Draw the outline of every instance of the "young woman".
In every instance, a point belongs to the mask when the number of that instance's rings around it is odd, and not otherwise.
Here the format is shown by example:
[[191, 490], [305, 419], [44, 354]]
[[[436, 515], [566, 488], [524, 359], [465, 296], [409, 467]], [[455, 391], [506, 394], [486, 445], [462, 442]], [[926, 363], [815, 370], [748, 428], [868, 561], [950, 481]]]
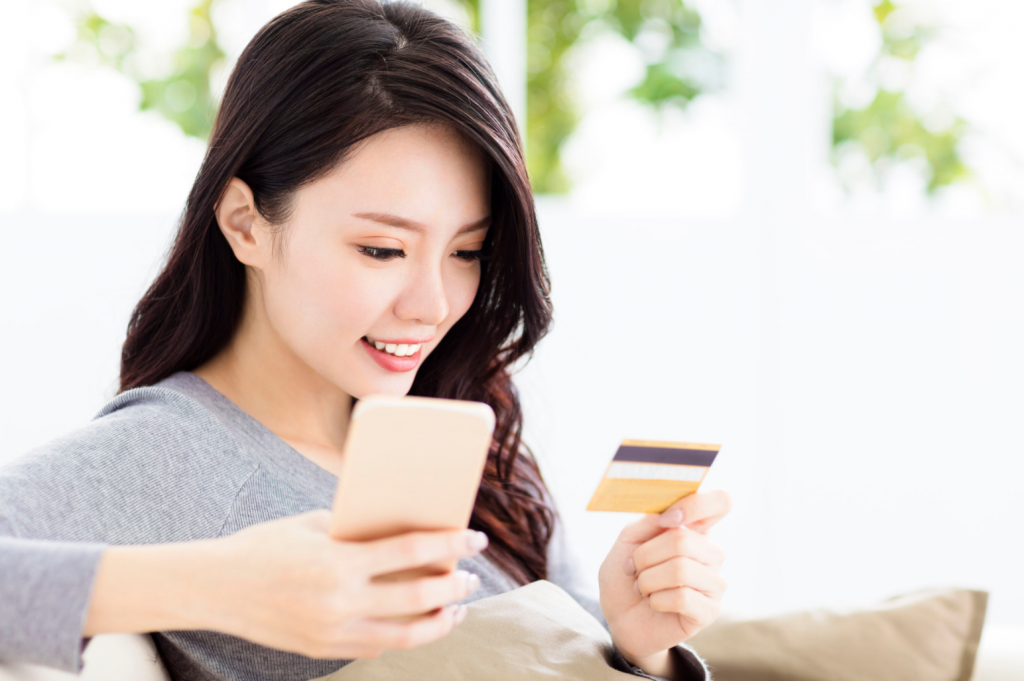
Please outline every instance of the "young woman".
[[[121, 391], [89, 424], [22, 457], [0, 471], [0, 661], [29, 661], [78, 672], [89, 637], [106, 632], [151, 632], [173, 679], [308, 679], [330, 674], [352, 659], [436, 641], [462, 620], [466, 602], [545, 578], [563, 586], [609, 627], [623, 671], [676, 679], [704, 679], [707, 673], [698, 657], [681, 643], [715, 618], [725, 585], [718, 573], [724, 555], [705, 533], [730, 507], [725, 493], [695, 494], [661, 516], [647, 516], [623, 530], [599, 572], [600, 604], [579, 594], [551, 501], [535, 463], [520, 446], [522, 416], [508, 369], [543, 337], [551, 317], [548, 282], [516, 123], [478, 47], [457, 27], [415, 4], [372, 0], [311, 0], [276, 17], [247, 46], [228, 83], [209, 145], [166, 265], [134, 311], [122, 353]], [[371, 543], [337, 542], [326, 534], [337, 469], [353, 400], [372, 392], [486, 401], [496, 411], [497, 427], [469, 531], [417, 532]], [[400, 584], [370, 583], [374, 576], [448, 557], [460, 560], [457, 572]], [[427, 618], [404, 622], [392, 616], [437, 609]]]

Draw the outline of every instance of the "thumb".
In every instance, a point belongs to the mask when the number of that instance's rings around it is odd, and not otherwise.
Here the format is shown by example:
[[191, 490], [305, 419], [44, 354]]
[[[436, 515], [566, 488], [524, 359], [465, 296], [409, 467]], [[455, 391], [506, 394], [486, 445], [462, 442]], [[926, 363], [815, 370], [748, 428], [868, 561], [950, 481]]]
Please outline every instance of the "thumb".
[[677, 511], [674, 504], [660, 514], [656, 513], [645, 514], [641, 519], [626, 526], [619, 535], [619, 542], [637, 545], [642, 544], [654, 538], [667, 529], [680, 526], [683, 520], [683, 514]]
[[640, 545], [659, 535], [665, 528], [659, 524], [660, 514], [645, 514], [642, 518], [624, 527], [619, 536], [617, 542], [632, 545]]

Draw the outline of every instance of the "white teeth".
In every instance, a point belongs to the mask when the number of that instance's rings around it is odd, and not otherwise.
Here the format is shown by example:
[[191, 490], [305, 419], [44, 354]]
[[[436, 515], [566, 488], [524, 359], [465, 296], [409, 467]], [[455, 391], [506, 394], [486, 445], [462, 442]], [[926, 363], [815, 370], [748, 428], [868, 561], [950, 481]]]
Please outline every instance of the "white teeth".
[[381, 350], [398, 357], [405, 357], [415, 355], [420, 349], [422, 344], [400, 344], [386, 343], [378, 341], [365, 337], [368, 343], [374, 346], [377, 350]]

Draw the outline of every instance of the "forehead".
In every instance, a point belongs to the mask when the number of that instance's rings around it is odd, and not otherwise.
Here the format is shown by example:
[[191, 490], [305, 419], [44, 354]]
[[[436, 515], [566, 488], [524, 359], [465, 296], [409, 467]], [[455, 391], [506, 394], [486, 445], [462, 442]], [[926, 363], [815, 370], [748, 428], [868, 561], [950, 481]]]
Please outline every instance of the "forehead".
[[356, 145], [345, 161], [325, 177], [300, 191], [304, 197], [332, 211], [343, 211], [346, 216], [354, 212], [387, 212], [427, 223], [474, 220], [488, 213], [490, 194], [490, 163], [479, 148], [447, 126], [416, 124], [387, 130], [370, 137]]

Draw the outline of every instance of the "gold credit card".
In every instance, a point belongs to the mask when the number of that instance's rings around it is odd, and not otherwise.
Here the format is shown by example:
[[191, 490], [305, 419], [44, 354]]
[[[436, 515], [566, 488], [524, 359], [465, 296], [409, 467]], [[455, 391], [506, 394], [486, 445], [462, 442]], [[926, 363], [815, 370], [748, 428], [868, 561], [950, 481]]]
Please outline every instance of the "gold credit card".
[[721, 445], [633, 440], [624, 439], [586, 509], [593, 511], [660, 513], [683, 497], [696, 492], [719, 451]]

